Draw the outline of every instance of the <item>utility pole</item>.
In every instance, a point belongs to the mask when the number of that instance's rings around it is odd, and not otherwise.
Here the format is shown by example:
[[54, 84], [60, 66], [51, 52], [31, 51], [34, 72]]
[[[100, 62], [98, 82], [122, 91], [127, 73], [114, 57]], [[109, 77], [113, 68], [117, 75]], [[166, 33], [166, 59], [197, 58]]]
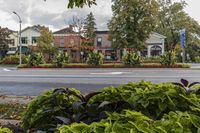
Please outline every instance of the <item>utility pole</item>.
[[19, 30], [19, 38], [20, 52], [20, 56], [19, 65], [23, 64], [22, 63], [22, 50], [21, 37], [21, 27], [22, 21], [20, 16], [14, 11], [13, 13], [19, 18], [20, 29]]

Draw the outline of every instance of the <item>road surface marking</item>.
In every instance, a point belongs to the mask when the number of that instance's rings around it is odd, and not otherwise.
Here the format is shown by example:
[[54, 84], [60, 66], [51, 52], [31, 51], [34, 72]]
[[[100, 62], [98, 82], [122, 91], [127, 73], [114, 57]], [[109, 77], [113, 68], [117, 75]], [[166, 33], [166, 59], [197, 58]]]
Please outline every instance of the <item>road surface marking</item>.
[[126, 72], [106, 72], [104, 73], [89, 73], [92, 75], [120, 75]]
[[4, 68], [3, 71], [12, 71], [6, 68]]

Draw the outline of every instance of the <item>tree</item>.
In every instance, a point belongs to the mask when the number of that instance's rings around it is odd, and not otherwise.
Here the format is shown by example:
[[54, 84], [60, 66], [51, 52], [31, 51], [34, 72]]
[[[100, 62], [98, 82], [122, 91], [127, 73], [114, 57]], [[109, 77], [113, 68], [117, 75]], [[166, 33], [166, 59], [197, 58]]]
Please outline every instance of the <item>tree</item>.
[[192, 47], [194, 47], [194, 45], [196, 45], [200, 46], [200, 39], [198, 35], [200, 34], [200, 26], [197, 21], [196, 21], [187, 14], [184, 10], [185, 6], [187, 5], [185, 1], [175, 2], [171, 0], [159, 0], [159, 4], [160, 8], [159, 9], [158, 22], [155, 31], [160, 33], [166, 36], [166, 41], [165, 47], [166, 45], [166, 50], [170, 52], [174, 51], [176, 49], [177, 45], [180, 45], [179, 32], [180, 30], [185, 29], [186, 29], [186, 33], [187, 43], [186, 51], [190, 52], [190, 55], [193, 55], [191, 51]]
[[78, 37], [78, 47], [77, 45], [78, 49], [77, 48], [78, 55], [77, 53], [78, 57], [78, 60], [77, 61], [81, 60], [81, 54], [80, 56], [81, 48], [81, 43], [82, 43], [81, 39], [84, 34], [84, 27], [85, 19], [81, 18], [82, 17], [73, 16], [72, 20], [69, 25], [73, 27], [73, 31], [74, 29], [77, 33]]
[[[79, 7], [83, 8], [84, 5], [88, 5], [90, 7], [92, 5], [96, 5], [96, 0], [69, 0], [68, 7], [68, 8]], [[47, 0], [43, 0], [45, 1]]]
[[53, 46], [53, 33], [51, 31], [50, 32], [48, 28], [44, 27], [42, 27], [40, 33], [41, 34], [39, 38], [38, 39], [38, 43], [37, 45], [39, 52], [43, 53], [44, 55], [47, 54], [48, 56], [48, 62], [51, 62], [51, 56], [58, 50], [54, 47]]
[[7, 52], [9, 47], [8, 44], [9, 36], [11, 33], [11, 32], [8, 28], [4, 28], [0, 27], [0, 57], [5, 57], [5, 56]]
[[84, 5], [88, 5], [90, 7], [92, 5], [96, 5], [96, 0], [69, 0], [68, 7], [69, 8], [77, 7], [81, 7], [81, 9]]
[[85, 49], [92, 49], [94, 45], [94, 41], [96, 36], [96, 29], [95, 27], [96, 25], [94, 16], [92, 12], [90, 12], [87, 16], [86, 20], [85, 18], [84, 31], [84, 36], [86, 40], [87, 41], [83, 43], [85, 44], [82, 44]]
[[158, 6], [156, 0], [112, 0], [114, 3], [113, 7], [112, 5], [113, 16], [111, 20], [108, 25], [110, 32], [110, 38], [115, 49], [120, 48], [120, 49], [125, 48], [132, 49], [136, 51], [144, 48], [145, 41], [146, 41], [153, 30], [154, 30], [156, 22], [156, 18]]

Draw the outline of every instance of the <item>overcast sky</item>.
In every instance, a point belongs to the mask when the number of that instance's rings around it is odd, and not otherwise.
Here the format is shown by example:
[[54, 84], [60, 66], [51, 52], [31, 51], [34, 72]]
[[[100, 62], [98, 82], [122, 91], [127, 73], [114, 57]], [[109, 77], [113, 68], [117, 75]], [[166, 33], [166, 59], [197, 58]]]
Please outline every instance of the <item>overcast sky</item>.
[[[18, 18], [11, 12], [16, 11], [22, 18], [23, 23], [22, 28], [24, 28], [28, 26], [35, 25], [39, 24], [48, 26], [53, 31], [66, 27], [66, 26], [71, 20], [72, 16], [74, 16], [85, 17], [89, 12], [93, 12], [95, 16], [98, 29], [99, 30], [103, 30], [107, 29], [107, 25], [108, 21], [111, 17], [112, 13], [111, 8], [111, 0], [97, 0], [97, 6], [93, 6], [90, 8], [86, 7], [82, 9], [74, 8], [76, 9], [67, 9], [67, 4], [68, 0], [46, 0], [46, 2], [43, 1], [45, 0], [0, 0], [0, 26], [3, 27], [7, 27], [10, 29], [14, 30], [18, 30], [19, 28]], [[185, 0], [188, 4], [187, 8], [185, 9], [189, 14], [191, 16], [197, 20], [199, 23], [200, 21], [200, 16], [199, 9], [200, 1], [198, 0]]]

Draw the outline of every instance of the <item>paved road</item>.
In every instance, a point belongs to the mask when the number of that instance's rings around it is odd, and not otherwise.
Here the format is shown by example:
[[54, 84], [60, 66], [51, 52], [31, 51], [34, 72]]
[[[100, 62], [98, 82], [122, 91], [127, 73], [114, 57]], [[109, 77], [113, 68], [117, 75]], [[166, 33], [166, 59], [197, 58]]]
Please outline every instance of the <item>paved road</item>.
[[41, 94], [43, 90], [60, 87], [74, 87], [78, 89], [84, 93], [86, 93], [97, 90], [103, 88], [107, 86], [117, 86], [121, 84], [125, 84], [131, 81], [137, 82], [141, 80], [151, 81], [154, 83], [178, 81], [182, 78], [185, 78], [191, 81], [200, 81], [200, 70], [196, 69], [55, 69], [17, 69], [13, 67], [0, 67], [0, 95], [37, 95]]

